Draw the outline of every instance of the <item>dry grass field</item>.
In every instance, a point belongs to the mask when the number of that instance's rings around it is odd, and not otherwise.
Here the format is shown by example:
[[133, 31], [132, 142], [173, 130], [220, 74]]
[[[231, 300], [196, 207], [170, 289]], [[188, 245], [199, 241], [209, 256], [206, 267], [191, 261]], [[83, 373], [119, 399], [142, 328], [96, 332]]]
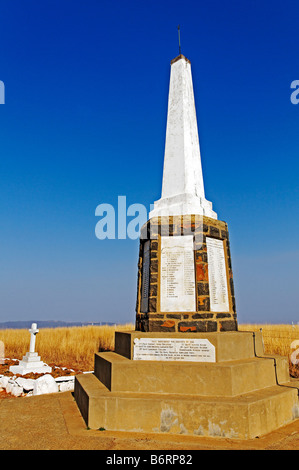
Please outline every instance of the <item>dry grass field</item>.
[[[49, 329], [41, 329], [37, 336], [36, 345], [36, 349], [44, 362], [53, 365], [71, 368], [84, 371], [93, 370], [94, 353], [101, 350], [114, 350], [114, 334], [115, 330], [134, 330], [134, 324], [126, 324], [128, 325], [104, 326], [93, 326]], [[276, 354], [291, 357], [294, 359], [294, 352], [298, 349], [298, 360], [299, 358], [299, 325], [244, 325], [239, 325], [239, 330], [256, 331], [262, 329], [265, 351], [266, 354]], [[21, 359], [29, 349], [30, 336], [27, 330], [8, 330], [0, 330], [0, 340], [5, 344], [5, 357], [16, 359]], [[295, 377], [299, 377], [299, 364], [293, 364], [290, 360], [290, 373]]]
[[255, 324], [243, 324], [238, 326], [240, 331], [257, 331], [262, 330], [265, 354], [269, 354], [285, 356], [289, 357], [290, 373], [293, 377], [299, 378], [299, 325], [289, 325], [285, 324], [275, 325], [267, 324], [263, 325]]
[[[66, 367], [84, 371], [93, 370], [94, 364], [94, 353], [103, 350], [114, 350], [114, 335], [115, 331], [133, 330], [136, 327], [130, 323], [125, 325], [109, 326], [94, 326], [62, 328], [44, 328], [39, 331], [36, 341], [36, 350], [43, 361], [50, 365], [55, 365], [61, 367]], [[5, 348], [5, 357], [13, 359], [21, 359], [29, 349], [30, 337], [28, 330], [22, 329], [8, 329], [4, 330], [0, 330], [0, 341], [3, 341]]]

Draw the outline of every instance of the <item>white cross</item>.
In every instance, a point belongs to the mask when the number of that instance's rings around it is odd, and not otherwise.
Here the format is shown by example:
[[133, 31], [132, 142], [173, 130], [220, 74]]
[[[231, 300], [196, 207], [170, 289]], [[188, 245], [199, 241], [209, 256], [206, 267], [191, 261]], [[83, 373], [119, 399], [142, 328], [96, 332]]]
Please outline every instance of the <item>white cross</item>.
[[30, 353], [34, 353], [35, 352], [35, 348], [36, 334], [40, 331], [37, 329], [37, 325], [36, 323], [32, 323], [31, 328], [29, 331], [31, 335], [30, 340], [30, 347], [29, 351]]

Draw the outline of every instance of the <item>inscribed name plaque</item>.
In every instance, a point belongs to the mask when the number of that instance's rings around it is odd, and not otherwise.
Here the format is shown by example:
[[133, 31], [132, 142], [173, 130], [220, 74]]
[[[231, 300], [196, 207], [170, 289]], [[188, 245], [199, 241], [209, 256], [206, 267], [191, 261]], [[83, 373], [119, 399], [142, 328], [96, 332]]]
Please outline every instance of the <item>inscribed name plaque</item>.
[[151, 242], [147, 241], [144, 243], [143, 254], [142, 280], [141, 297], [141, 312], [147, 313], [148, 311], [148, 307], [149, 285], [149, 281], [150, 259], [150, 243]]
[[169, 237], [163, 236], [161, 239], [161, 260], [160, 283], [160, 306], [161, 312], [177, 312], [190, 311], [194, 312], [196, 310], [195, 303], [195, 272], [194, 263], [193, 236]]
[[210, 310], [214, 312], [229, 312], [229, 304], [227, 280], [226, 266], [223, 242], [224, 241], [207, 237], [206, 239], [208, 263], [209, 288], [210, 294]]
[[187, 339], [165, 338], [135, 338], [134, 345], [133, 360], [164, 361], [210, 362], [215, 362], [215, 347], [209, 340], [200, 338], [198, 339]]

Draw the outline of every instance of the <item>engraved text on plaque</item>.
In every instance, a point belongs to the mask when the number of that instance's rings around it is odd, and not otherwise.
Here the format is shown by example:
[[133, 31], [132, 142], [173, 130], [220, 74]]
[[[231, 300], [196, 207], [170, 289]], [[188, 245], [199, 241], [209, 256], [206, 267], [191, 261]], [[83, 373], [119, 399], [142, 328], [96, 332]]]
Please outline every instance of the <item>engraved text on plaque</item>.
[[226, 266], [223, 242], [224, 241], [208, 237], [206, 239], [208, 262], [209, 287], [210, 295], [210, 309], [214, 312], [229, 312], [229, 307], [228, 290], [227, 281]]
[[160, 307], [162, 312], [171, 312], [196, 311], [195, 302], [195, 272], [194, 263], [193, 236], [169, 237], [163, 236], [161, 239], [161, 259], [160, 282], [161, 291], [160, 300]]
[[215, 347], [209, 340], [201, 338], [197, 339], [155, 338], [135, 338], [134, 343], [134, 349], [133, 360], [167, 361], [180, 361], [203, 362], [215, 362]]

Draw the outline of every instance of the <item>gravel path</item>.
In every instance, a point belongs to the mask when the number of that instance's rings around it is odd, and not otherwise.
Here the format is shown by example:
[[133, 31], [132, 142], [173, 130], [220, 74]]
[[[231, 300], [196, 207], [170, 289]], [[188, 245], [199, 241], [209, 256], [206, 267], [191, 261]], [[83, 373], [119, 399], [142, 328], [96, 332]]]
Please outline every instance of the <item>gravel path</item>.
[[0, 450], [9, 450], [113, 450], [202, 450], [244, 450], [248, 449], [299, 450], [299, 419], [284, 427], [258, 439], [253, 439], [246, 441], [233, 440], [222, 438], [208, 438], [197, 436], [182, 436], [128, 433], [88, 430], [81, 416], [75, 401], [71, 392], [60, 393], [30, 397], [8, 398], [0, 401], [0, 414], [1, 418], [0, 437]]

